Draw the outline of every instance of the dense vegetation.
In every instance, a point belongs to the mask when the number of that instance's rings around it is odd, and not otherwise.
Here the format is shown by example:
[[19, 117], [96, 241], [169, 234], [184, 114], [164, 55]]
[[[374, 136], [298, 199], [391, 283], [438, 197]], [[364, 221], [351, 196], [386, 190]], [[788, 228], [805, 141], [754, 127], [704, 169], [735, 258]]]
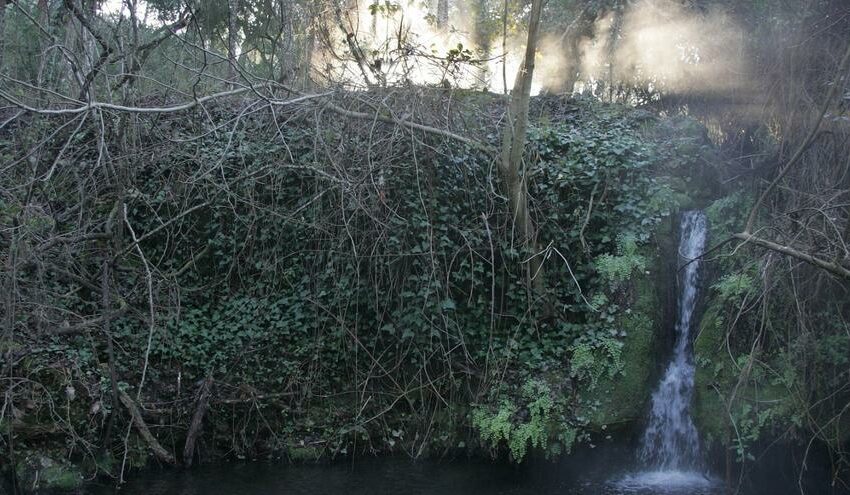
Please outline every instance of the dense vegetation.
[[[729, 480], [778, 442], [829, 455], [835, 486], [846, 482], [850, 436], [850, 249], [847, 91], [849, 10], [839, 1], [810, 1], [802, 11], [783, 2], [666, 1], [671, 16], [659, 33], [699, 53], [684, 58], [698, 78], [658, 67], [624, 65], [642, 13], [666, 2], [593, 1], [473, 2], [475, 23], [459, 44], [427, 46], [426, 30], [458, 37], [461, 3], [438, 1], [422, 26], [404, 24], [380, 40], [377, 25], [418, 5], [386, 1], [367, 6], [373, 28], [357, 31], [356, 8], [338, 1], [123, 2], [121, 13], [107, 14], [99, 1], [0, 1], [0, 244], [2, 315], [2, 470], [24, 487], [77, 486], [82, 476], [126, 477], [128, 469], [154, 462], [185, 465], [218, 458], [311, 460], [388, 452], [424, 455], [558, 456], [605, 439], [634, 437], [671, 340], [676, 272], [676, 217], [681, 209], [704, 208], [710, 217], [711, 241], [695, 346], [697, 368], [694, 416], [717, 465], [725, 461]], [[553, 45], [568, 55], [561, 78], [536, 82], [544, 92], [528, 100], [534, 67], [524, 57], [511, 96], [499, 94], [515, 76], [487, 65], [516, 37], [535, 50], [537, 17], [541, 17], [539, 71]], [[693, 27], [703, 21], [724, 37], [732, 25], [743, 27], [735, 85], [697, 84], [719, 60], [718, 43]], [[608, 65], [586, 60], [598, 51]]]
[[[128, 194], [139, 206], [127, 210], [126, 223], [136, 232], [155, 232], [162, 218], [175, 218], [187, 209], [179, 201], [202, 205], [143, 241], [145, 259], [130, 260], [113, 282], [116, 292], [135, 295], [139, 300], [114, 303], [138, 306], [140, 314], [118, 316], [109, 326], [121, 357], [115, 360], [118, 388], [134, 393], [147, 358], [149, 406], [163, 411], [173, 429], [162, 431], [166, 444], [180, 444], [193, 407], [192, 385], [212, 375], [219, 395], [209, 416], [229, 427], [209, 447], [240, 455], [283, 452], [313, 443], [334, 452], [356, 449], [385, 450], [397, 442], [410, 449], [440, 452], [468, 441], [470, 417], [497, 448], [500, 428], [517, 460], [524, 456], [527, 438], [545, 446], [552, 436], [567, 450], [580, 433], [641, 414], [650, 366], [651, 339], [659, 323], [654, 300], [638, 310], [632, 275], [656, 269], [659, 253], [653, 234], [677, 208], [677, 195], [662, 170], [697, 162], [698, 154], [683, 154], [700, 136], [669, 136], [663, 122], [621, 107], [553, 98], [537, 101], [539, 115], [555, 122], [570, 114], [572, 123], [534, 125], [529, 140], [538, 159], [531, 189], [539, 208], [556, 212], [539, 225], [540, 235], [551, 243], [545, 255], [546, 293], [532, 295], [523, 284], [522, 254], [511, 242], [504, 201], [493, 195], [488, 161], [480, 153], [461, 147], [429, 150], [406, 134], [370, 136], [391, 141], [392, 156], [382, 156], [378, 173], [368, 168], [369, 135], [343, 122], [325, 122], [324, 142], [338, 169], [318, 167], [312, 130], [294, 126], [284, 130], [287, 148], [274, 144], [280, 132], [259, 115], [245, 121], [232, 144], [211, 135], [170, 146], [168, 155], [144, 153]], [[21, 427], [60, 422], [92, 447], [103, 424], [92, 420], [91, 404], [103, 407], [94, 417], [108, 413], [110, 378], [105, 341], [92, 346], [87, 334], [60, 330], [61, 337], [36, 333], [17, 364], [18, 371], [46, 388], [31, 389], [32, 404], [66, 404], [66, 414], [39, 406], [20, 417]], [[82, 295], [56, 302], [52, 311], [82, 313], [98, 307], [103, 292], [50, 270], [63, 260], [62, 248], [45, 251], [42, 233], [74, 235], [77, 214], [35, 216], [22, 230], [17, 249], [38, 254], [45, 267], [35, 291], [46, 283], [57, 295], [76, 290]], [[590, 402], [594, 388], [623, 373], [629, 338], [637, 346], [635, 359], [643, 361], [620, 392], [633, 403], [604, 422], [591, 421], [599, 405]], [[147, 260], [156, 260], [162, 281], [174, 293], [156, 294], [155, 307], [170, 307], [151, 334], [144, 318]], [[156, 137], [166, 130], [172, 142], [199, 132], [170, 122], [150, 123], [145, 149], [163, 149]], [[65, 260], [92, 274], [103, 268], [96, 239], [88, 252]], [[80, 139], [77, 167], [96, 171], [97, 139]], [[57, 213], [74, 207], [74, 190], [62, 191], [59, 180], [48, 201]], [[210, 163], [232, 183], [224, 194], [214, 183], [197, 182]], [[107, 190], [87, 207], [109, 216], [115, 200]], [[468, 93], [458, 97], [484, 107], [493, 97]], [[533, 414], [527, 424], [512, 425], [520, 408]], [[558, 303], [529, 304], [529, 297]], [[140, 463], [148, 447], [139, 444]], [[497, 426], [499, 414], [510, 422]]]

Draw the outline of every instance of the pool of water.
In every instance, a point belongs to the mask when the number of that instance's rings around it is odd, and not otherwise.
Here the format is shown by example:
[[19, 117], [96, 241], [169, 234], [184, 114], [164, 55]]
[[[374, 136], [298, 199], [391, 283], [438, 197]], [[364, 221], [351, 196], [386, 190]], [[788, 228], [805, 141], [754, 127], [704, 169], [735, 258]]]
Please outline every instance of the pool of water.
[[[718, 478], [696, 472], [660, 471], [644, 472], [634, 467], [632, 449], [614, 446], [607, 446], [595, 449], [586, 449], [554, 462], [542, 460], [528, 462], [520, 466], [503, 463], [464, 459], [436, 461], [416, 461], [402, 457], [378, 458], [361, 458], [326, 464], [293, 465], [281, 462], [258, 462], [200, 466], [189, 470], [154, 470], [132, 473], [128, 482], [119, 490], [107, 485], [90, 485], [84, 493], [92, 495], [277, 495], [379, 495], [383, 494], [430, 495], [717, 495], [724, 493], [724, 485]], [[796, 477], [791, 470], [775, 470], [773, 465], [754, 483], [743, 485], [738, 493], [742, 495], [789, 495], [799, 493]], [[816, 486], [805, 493], [813, 495], [840, 493]]]

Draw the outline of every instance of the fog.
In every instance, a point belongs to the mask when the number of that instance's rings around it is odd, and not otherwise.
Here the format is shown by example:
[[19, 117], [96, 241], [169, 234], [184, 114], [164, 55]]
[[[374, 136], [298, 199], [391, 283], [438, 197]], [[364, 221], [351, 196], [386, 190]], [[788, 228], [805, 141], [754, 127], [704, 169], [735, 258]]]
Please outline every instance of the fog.
[[[717, 10], [704, 13], [697, 13], [672, 0], [640, 0], [618, 18], [617, 13], [611, 13], [594, 23], [594, 36], [581, 41], [582, 70], [587, 79], [606, 80], [613, 76], [614, 82], [640, 86], [651, 86], [658, 90], [670, 92], [718, 92], [742, 89], [746, 84], [743, 32], [724, 12]], [[616, 34], [611, 34], [618, 21], [622, 25]]]
[[[542, 36], [538, 48], [532, 92], [537, 93], [545, 89], [567, 93], [580, 91], [599, 92], [610, 84], [643, 87], [656, 91], [679, 93], [712, 93], [745, 89], [748, 85], [742, 30], [722, 11], [695, 12], [672, 0], [640, 0], [621, 12], [611, 12], [595, 21], [589, 33], [582, 34], [579, 41], [579, 60], [570, 60], [564, 39], [556, 30]], [[421, 3], [404, 1], [398, 4], [398, 10], [373, 12], [363, 3], [346, 13], [345, 21], [367, 53], [380, 58], [387, 83], [439, 84], [445, 80], [457, 87], [504, 91], [503, 66], [506, 70], [507, 88], [511, 87], [524, 53], [526, 32], [511, 32], [507, 39], [494, 38], [486, 48], [474, 42], [474, 9], [463, 2], [453, 2], [447, 27], [441, 29], [436, 26], [433, 15]], [[333, 61], [326, 56], [321, 59], [322, 67], [334, 67], [334, 78], [355, 84], [363, 83], [360, 69], [351, 61]], [[459, 44], [472, 50], [479, 67], [461, 63], [452, 65], [454, 70], [446, 71], [447, 65], [435, 57], [444, 57]], [[581, 73], [567, 73], [568, 67], [577, 67]]]
[[[743, 30], [722, 10], [696, 12], [673, 0], [640, 0], [621, 11], [612, 11], [595, 20], [590, 28], [579, 34], [577, 60], [571, 60], [566, 48], [566, 37], [554, 27], [545, 24], [538, 48], [532, 90], [533, 95], [545, 90], [563, 93], [588, 92], [602, 98], [610, 87], [642, 87], [652, 92], [675, 93], [725, 93], [745, 90], [751, 86], [745, 61]], [[451, 0], [448, 24], [438, 28], [434, 8], [435, 1], [403, 0], [396, 2], [351, 1], [341, 13], [341, 25], [353, 35], [364, 54], [363, 66], [352, 57], [343, 33], [329, 9], [322, 21], [327, 24], [331, 46], [318, 46], [313, 55], [314, 77], [325, 82], [364, 88], [368, 83], [395, 85], [399, 84], [438, 85], [502, 92], [511, 88], [525, 51], [526, 34], [522, 29], [510, 31], [505, 41], [498, 35], [485, 46], [476, 43], [476, 8], [470, 0]], [[101, 12], [107, 15], [127, 13], [122, 0], [107, 0], [101, 4]], [[144, 1], [139, 1], [140, 17], [149, 24], [157, 24], [156, 15], [150, 14]], [[447, 57], [455, 57], [449, 64]]]

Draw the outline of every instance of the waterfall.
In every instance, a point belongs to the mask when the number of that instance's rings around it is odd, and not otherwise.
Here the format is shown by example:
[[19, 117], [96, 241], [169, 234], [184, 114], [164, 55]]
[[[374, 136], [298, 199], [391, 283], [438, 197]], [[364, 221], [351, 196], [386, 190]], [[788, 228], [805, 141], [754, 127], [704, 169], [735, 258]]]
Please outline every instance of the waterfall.
[[609, 482], [614, 494], [716, 495], [723, 492], [722, 484], [701, 470], [699, 437], [690, 415], [690, 404], [693, 392], [695, 370], [691, 337], [698, 292], [699, 270], [702, 262], [696, 258], [704, 253], [707, 231], [707, 221], [704, 213], [700, 211], [687, 211], [682, 214], [680, 223], [679, 256], [679, 289], [675, 336], [676, 340], [672, 357], [661, 380], [652, 396], [652, 405], [639, 454], [646, 470], [630, 474]]
[[648, 466], [663, 470], [690, 470], [698, 467], [700, 456], [699, 438], [689, 412], [694, 382], [694, 366], [691, 336], [693, 317], [697, 300], [697, 288], [700, 260], [693, 261], [704, 252], [707, 229], [706, 217], [702, 211], [689, 211], [682, 214], [680, 226], [679, 258], [680, 266], [680, 288], [678, 300], [678, 311], [675, 330], [676, 340], [672, 358], [657, 389], [652, 396], [652, 406], [640, 453], [641, 458]]

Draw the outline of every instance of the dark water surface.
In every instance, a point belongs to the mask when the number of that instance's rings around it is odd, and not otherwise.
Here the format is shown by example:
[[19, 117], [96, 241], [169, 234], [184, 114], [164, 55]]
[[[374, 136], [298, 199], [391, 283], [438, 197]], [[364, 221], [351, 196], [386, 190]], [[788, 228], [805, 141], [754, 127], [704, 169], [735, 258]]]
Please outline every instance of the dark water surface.
[[[128, 482], [119, 491], [109, 486], [90, 485], [85, 493], [92, 495], [120, 494], [125, 495], [317, 495], [546, 495], [550, 494], [605, 495], [629, 494], [652, 495], [711, 495], [724, 493], [723, 484], [718, 480], [692, 473], [662, 472], [642, 473], [630, 465], [634, 456], [631, 450], [614, 446], [586, 449], [556, 462], [532, 461], [521, 466], [477, 460], [415, 461], [402, 457], [378, 458], [363, 458], [322, 465], [293, 465], [282, 462], [236, 463], [202, 466], [188, 470], [156, 470], [132, 473]], [[740, 495], [778, 495], [799, 493], [794, 474], [789, 470], [769, 469], [759, 480], [742, 488]], [[837, 493], [820, 487], [806, 492], [813, 495]]]

